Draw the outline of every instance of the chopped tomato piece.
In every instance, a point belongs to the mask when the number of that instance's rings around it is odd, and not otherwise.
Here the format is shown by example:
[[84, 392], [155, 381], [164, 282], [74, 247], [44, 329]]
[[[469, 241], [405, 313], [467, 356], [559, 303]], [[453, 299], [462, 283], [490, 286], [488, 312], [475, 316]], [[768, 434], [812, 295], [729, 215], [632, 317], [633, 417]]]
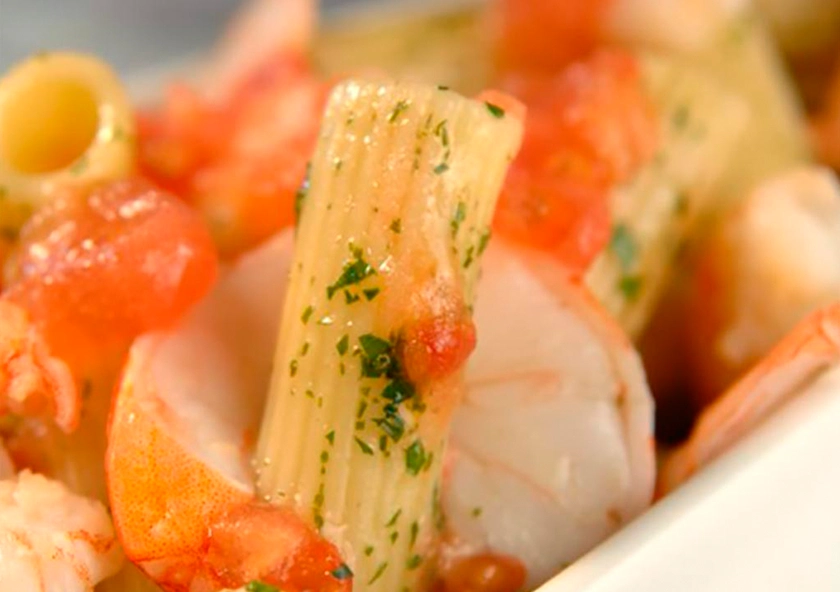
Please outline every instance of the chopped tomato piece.
[[305, 176], [306, 164], [313, 150], [328, 86], [318, 81], [299, 58], [279, 56], [258, 69], [222, 104], [214, 104], [183, 88], [174, 88], [161, 110], [143, 115], [140, 120], [140, 158], [142, 172], [194, 204], [204, 215], [223, 254], [235, 254], [253, 246], [294, 221], [294, 197]]
[[554, 72], [574, 61], [585, 57], [595, 49], [601, 38], [602, 25], [613, 0], [499, 0], [496, 4], [495, 17], [498, 24], [498, 62], [502, 71], [540, 70], [547, 72]]
[[195, 211], [176, 198], [139, 179], [107, 183], [85, 192], [66, 193], [38, 212], [22, 230], [18, 250], [12, 255], [12, 283], [5, 294], [8, 299], [26, 308], [45, 329], [48, 342], [57, 354], [73, 358], [87, 345], [92, 351], [111, 343], [124, 343], [143, 332], [170, 325], [207, 292], [216, 277], [217, 263], [214, 247], [205, 226]]
[[609, 193], [614, 186], [629, 179], [655, 152], [658, 134], [654, 110], [642, 87], [636, 62], [631, 55], [613, 51], [598, 53], [586, 61], [574, 64], [556, 76], [526, 74], [507, 77], [504, 88], [525, 103], [528, 109], [523, 146], [507, 177], [494, 223], [496, 229], [513, 239], [553, 253], [573, 272], [583, 272], [608, 241], [610, 232]]
[[442, 592], [516, 592], [524, 586], [526, 578], [526, 570], [520, 561], [510, 557], [488, 553], [459, 559], [442, 572]]

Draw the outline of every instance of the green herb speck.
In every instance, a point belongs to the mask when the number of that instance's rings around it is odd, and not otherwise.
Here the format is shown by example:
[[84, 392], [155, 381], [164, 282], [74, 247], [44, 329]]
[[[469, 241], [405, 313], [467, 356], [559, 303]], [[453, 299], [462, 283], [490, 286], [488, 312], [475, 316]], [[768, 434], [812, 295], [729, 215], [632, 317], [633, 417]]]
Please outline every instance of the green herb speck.
[[331, 573], [333, 577], [339, 580], [343, 580], [348, 579], [353, 577], [353, 573], [351, 570], [346, 564], [342, 563], [338, 568], [334, 569]]
[[619, 282], [619, 288], [620, 290], [628, 301], [633, 301], [637, 299], [640, 293], [642, 286], [642, 279], [637, 276], [624, 276]]
[[374, 574], [370, 580], [369, 579], [368, 585], [371, 585], [379, 579], [384, 573], [388, 566], [388, 562], [382, 562], [377, 568]]
[[406, 563], [406, 568], [409, 570], [413, 570], [419, 567], [422, 563], [423, 559], [419, 554], [415, 554], [409, 558]]
[[393, 123], [409, 108], [410, 104], [407, 100], [401, 100], [396, 103], [393, 109], [388, 115], [387, 120], [389, 123]]
[[443, 174], [449, 170], [449, 166], [447, 163], [443, 162], [439, 164], [433, 169], [434, 174], [439, 175]]
[[635, 261], [637, 250], [636, 242], [629, 229], [623, 224], [617, 224], [614, 229], [610, 240], [609, 247], [612, 252], [617, 258], [622, 269], [626, 271], [632, 267]]
[[423, 443], [418, 439], [413, 442], [405, 451], [405, 458], [406, 468], [409, 474], [416, 476], [423, 468], [426, 462], [426, 452]]
[[246, 592], [281, 592], [277, 587], [258, 581], [251, 581], [250, 583], [246, 584], [245, 589]]
[[389, 227], [391, 231], [397, 234], [401, 233], [401, 219], [399, 218], [395, 218], [391, 223]]
[[373, 455], [374, 453], [373, 448], [356, 436], [354, 439], [360, 448], [362, 452], [366, 455]]
[[498, 119], [502, 119], [505, 115], [505, 111], [500, 107], [492, 103], [485, 101], [485, 105], [492, 116]]
[[349, 344], [349, 336], [346, 334], [337, 342], [336, 347], [337, 351], [341, 356], [345, 355], [348, 350]]
[[314, 311], [314, 310], [313, 306], [309, 305], [306, 309], [305, 308], [301, 316], [301, 320], [304, 324], [308, 323], [308, 322], [312, 315]]

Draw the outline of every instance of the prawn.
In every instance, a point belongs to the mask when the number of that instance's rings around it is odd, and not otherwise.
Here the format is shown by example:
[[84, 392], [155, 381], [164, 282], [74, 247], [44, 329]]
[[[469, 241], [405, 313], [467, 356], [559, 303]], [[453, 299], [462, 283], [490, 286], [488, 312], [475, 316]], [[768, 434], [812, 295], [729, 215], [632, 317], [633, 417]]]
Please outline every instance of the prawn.
[[111, 521], [104, 506], [98, 502], [73, 494], [61, 483], [25, 470], [19, 474], [0, 480], [0, 558], [0, 589], [36, 591], [59, 590], [66, 592], [92, 592], [95, 585], [118, 571], [123, 564], [124, 558], [115, 536]]
[[466, 398], [455, 414], [442, 493], [443, 510], [451, 542], [447, 553], [456, 565], [459, 557], [490, 552], [518, 559], [527, 570], [527, 588], [536, 587], [643, 511], [651, 501], [655, 473], [652, 439], [652, 401], [638, 355], [624, 333], [605, 313], [584, 288], [568, 279], [568, 272], [550, 257], [495, 240], [486, 252], [474, 317], [479, 343], [468, 365]]
[[[444, 517], [459, 542], [459, 561], [467, 553], [478, 570], [487, 555], [513, 555], [513, 561], [500, 557], [492, 564], [506, 566], [516, 582], [519, 561], [529, 569], [529, 584], [543, 580], [643, 510], [649, 504], [653, 481], [651, 403], [639, 361], [629, 342], [580, 287], [568, 281], [560, 264], [551, 258], [500, 244], [490, 247], [476, 315], [480, 341], [477, 360], [469, 372], [469, 397], [457, 414], [442, 494]], [[273, 348], [292, 250], [291, 231], [286, 231], [236, 264], [204, 303], [177, 330], [144, 336], [135, 343], [112, 412], [107, 463], [110, 497], [116, 526], [129, 558], [167, 590], [211, 590], [212, 586], [232, 588], [271, 573], [277, 563], [290, 567], [303, 560], [323, 577], [320, 586], [342, 588], [329, 574], [341, 564], [335, 549], [283, 508], [266, 506], [254, 499], [247, 461], [269, 379]], [[583, 368], [569, 351], [580, 338], [589, 362]], [[290, 590], [305, 589], [291, 576], [267, 581]], [[519, 368], [522, 373], [505, 382], [505, 368]], [[516, 311], [537, 309], [546, 313], [524, 318]], [[511, 281], [521, 285], [514, 298], [506, 288]], [[512, 473], [508, 469], [524, 459], [533, 459]], [[261, 524], [276, 520], [277, 528], [267, 529]], [[456, 568], [443, 571], [458, 581]], [[558, 425], [586, 426], [563, 431]], [[313, 550], [302, 560], [302, 546]], [[238, 529], [229, 528], [234, 512]], [[481, 506], [481, 517], [471, 514]], [[546, 323], [558, 325], [546, 332]]]
[[794, 328], [779, 344], [746, 375], [703, 412], [687, 442], [670, 454], [663, 465], [658, 478], [657, 489], [659, 494], [664, 495], [676, 488], [699, 470], [714, 460], [788, 401], [806, 391], [818, 378], [837, 366], [840, 361], [840, 304], [835, 303], [811, 314]]
[[774, 344], [808, 314], [835, 301], [840, 293], [840, 183], [831, 171], [816, 165], [789, 170], [769, 179], [757, 187], [741, 205], [726, 216], [701, 246], [687, 293], [684, 334], [688, 350], [687, 358], [695, 403], [698, 408], [710, 402], [772, 348]]
[[80, 418], [81, 402], [72, 374], [66, 363], [50, 354], [50, 350], [40, 330], [36, 327], [27, 311], [12, 302], [0, 299], [0, 410], [0, 416], [10, 413], [21, 415], [48, 415], [65, 433], [75, 430]]
[[287, 231], [245, 257], [226, 274], [208, 298], [175, 330], [144, 335], [133, 344], [113, 406], [109, 425], [106, 471], [115, 525], [127, 556], [166, 591], [214, 592], [222, 588], [235, 588], [259, 580], [291, 592], [350, 590], [337, 550], [289, 508], [273, 506], [255, 499], [248, 461], [269, 381], [273, 346], [279, 322], [278, 303], [282, 299], [291, 260], [292, 232]]

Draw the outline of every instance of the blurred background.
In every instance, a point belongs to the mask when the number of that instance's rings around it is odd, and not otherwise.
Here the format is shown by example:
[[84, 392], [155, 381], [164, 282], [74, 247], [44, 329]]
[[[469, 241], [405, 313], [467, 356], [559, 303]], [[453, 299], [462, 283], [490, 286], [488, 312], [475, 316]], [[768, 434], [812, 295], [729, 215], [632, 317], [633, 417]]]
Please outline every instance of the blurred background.
[[[55, 49], [73, 49], [93, 52], [107, 60], [124, 74], [150, 67], [208, 46], [216, 39], [224, 24], [241, 3], [235, 0], [0, 0], [0, 71], [6, 70], [11, 64], [33, 52]], [[361, 0], [320, 0], [324, 11], [331, 11], [340, 6], [357, 3]]]

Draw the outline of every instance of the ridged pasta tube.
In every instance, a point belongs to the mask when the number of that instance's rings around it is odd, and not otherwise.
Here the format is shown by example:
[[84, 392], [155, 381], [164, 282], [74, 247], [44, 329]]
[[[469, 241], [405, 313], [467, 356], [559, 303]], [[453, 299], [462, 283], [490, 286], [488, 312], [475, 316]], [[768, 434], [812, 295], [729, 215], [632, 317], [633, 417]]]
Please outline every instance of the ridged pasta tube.
[[293, 504], [336, 544], [355, 574], [354, 590], [387, 592], [422, 589], [430, 576], [439, 518], [437, 489], [450, 416], [463, 391], [462, 366], [473, 344], [471, 308], [481, 255], [489, 238], [489, 225], [506, 171], [521, 142], [522, 122], [495, 104], [465, 99], [446, 89], [417, 85], [349, 81], [337, 87], [330, 98], [310, 172], [308, 195], [303, 200], [289, 290], [286, 298], [270, 393], [255, 459], [258, 492], [268, 500]]
[[7, 219], [10, 213], [9, 208], [34, 208], [48, 201], [55, 192], [65, 187], [90, 184], [97, 181], [120, 178], [130, 173], [135, 165], [135, 131], [134, 116], [127, 96], [118, 78], [106, 64], [91, 56], [64, 52], [38, 54], [15, 66], [0, 82], [0, 209], [0, 218]]
[[650, 54], [639, 56], [645, 85], [659, 114], [660, 150], [653, 160], [639, 171], [630, 183], [612, 191], [613, 234], [610, 242], [588, 271], [586, 281], [595, 295], [634, 338], [640, 335], [669, 280], [678, 255], [696, 221], [714, 209], [719, 200], [719, 187], [746, 124], [746, 104], [736, 96], [729, 94], [710, 78], [678, 59]]

